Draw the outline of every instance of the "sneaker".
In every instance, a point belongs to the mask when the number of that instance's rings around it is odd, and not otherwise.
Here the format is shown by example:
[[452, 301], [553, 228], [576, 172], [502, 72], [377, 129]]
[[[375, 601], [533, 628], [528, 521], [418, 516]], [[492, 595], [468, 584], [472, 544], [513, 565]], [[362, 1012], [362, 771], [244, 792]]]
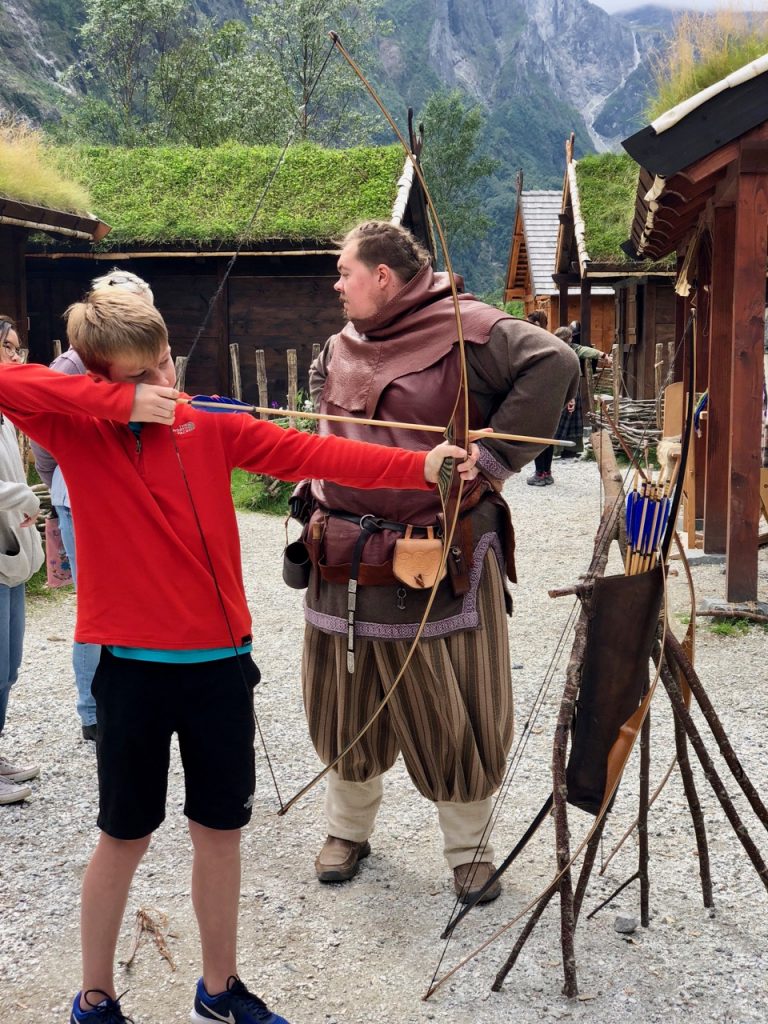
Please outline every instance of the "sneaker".
[[358, 872], [359, 862], [370, 855], [371, 847], [367, 840], [361, 843], [335, 837], [329, 835], [315, 862], [315, 869], [318, 880], [323, 883], [336, 882], [344, 882], [353, 878]]
[[0, 757], [0, 780], [18, 783], [24, 782], [36, 778], [40, 772], [39, 766], [33, 765], [17, 766], [5, 759]]
[[538, 472], [527, 478], [527, 484], [533, 486], [537, 486], [541, 487], [554, 484], [554, 480], [550, 472], [538, 473]]
[[28, 785], [16, 783], [0, 776], [0, 805], [17, 803], [25, 800], [32, 795], [32, 790]]
[[[101, 990], [89, 990], [84, 993], [84, 998], [90, 1009], [86, 1010], [80, 1009], [81, 992], [74, 997], [70, 1024], [133, 1024], [132, 1018], [126, 1017], [121, 1011], [119, 997], [114, 1000]], [[92, 1000], [91, 996], [102, 997], [97, 1003]]]
[[205, 988], [202, 977], [198, 980], [194, 1006], [189, 1018], [194, 1024], [210, 1024], [210, 1022], [226, 1022], [226, 1024], [289, 1024], [284, 1018], [270, 1011], [259, 997], [251, 993], [237, 976], [229, 976], [226, 992], [211, 996]]
[[82, 726], [82, 738], [87, 741], [95, 742], [97, 737], [97, 727], [96, 723], [85, 725]]

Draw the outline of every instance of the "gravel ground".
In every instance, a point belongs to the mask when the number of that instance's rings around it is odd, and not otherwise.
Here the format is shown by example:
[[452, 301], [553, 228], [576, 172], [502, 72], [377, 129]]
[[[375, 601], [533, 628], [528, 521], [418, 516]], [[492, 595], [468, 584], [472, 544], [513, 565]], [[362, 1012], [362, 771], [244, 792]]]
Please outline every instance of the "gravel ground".
[[[711, 918], [701, 907], [694, 841], [677, 773], [651, 812], [651, 928], [622, 936], [613, 929], [617, 915], [638, 916], [637, 887], [631, 886], [612, 906], [578, 928], [577, 951], [581, 997], [571, 1002], [562, 997], [556, 903], [545, 915], [500, 994], [489, 987], [520, 926], [510, 931], [424, 1003], [421, 999], [444, 946], [438, 938], [454, 903], [432, 808], [412, 788], [400, 763], [389, 775], [371, 856], [351, 885], [321, 888], [314, 879], [313, 860], [324, 835], [321, 785], [283, 819], [275, 816], [276, 798], [261, 755], [253, 822], [245, 835], [240, 967], [244, 978], [294, 1024], [417, 1024], [421, 1021], [536, 1024], [543, 1020], [602, 1021], [763, 1021], [768, 1019], [768, 901], [762, 885], [698, 771], [709, 834], [717, 913]], [[96, 790], [94, 747], [80, 740], [69, 661], [75, 598], [64, 594], [31, 602], [22, 677], [12, 696], [3, 754], [39, 760], [43, 770], [30, 802], [0, 809], [0, 1020], [23, 1024], [64, 1022], [79, 979], [78, 905], [80, 880], [95, 839]], [[555, 463], [556, 487], [526, 488], [524, 474], [507, 486], [518, 534], [519, 583], [510, 631], [518, 721], [524, 722], [571, 611], [571, 599], [550, 600], [546, 588], [572, 582], [587, 564], [599, 509], [597, 473], [593, 463]], [[302, 624], [299, 595], [283, 587], [280, 576], [283, 524], [273, 517], [241, 516], [244, 564], [263, 682], [257, 693], [257, 711], [284, 799], [311, 777], [318, 767], [304, 725], [299, 683]], [[141, 946], [131, 967], [119, 970], [119, 989], [130, 989], [123, 1006], [142, 1024], [187, 1021], [200, 957], [188, 893], [190, 849], [182, 813], [182, 782], [178, 757], [173, 759], [167, 818], [136, 876], [118, 952], [124, 958], [130, 951], [137, 909], [167, 914], [174, 972], [149, 940]], [[721, 637], [699, 628], [697, 668], [754, 783], [768, 796], [766, 633], [757, 627], [738, 637]], [[453, 964], [535, 897], [551, 875], [554, 857], [552, 826], [543, 826], [507, 877], [502, 898], [470, 916], [448, 948], [444, 966]], [[562, 658], [507, 801], [495, 839], [498, 852], [507, 852], [547, 794], [551, 741], [570, 641]], [[589, 909], [636, 869], [634, 839], [591, 886], [585, 906]], [[653, 775], [659, 777], [672, 759], [668, 704], [660, 686], [654, 705]], [[638, 761], [633, 757], [607, 829], [605, 854], [634, 814]], [[699, 596], [724, 597], [724, 578], [719, 566], [699, 566], [694, 573]], [[674, 623], [679, 633], [687, 599], [681, 581], [672, 580]], [[592, 819], [573, 810], [570, 824], [575, 843], [585, 834]], [[765, 856], [768, 840], [747, 810], [744, 816]], [[762, 554], [759, 596], [768, 600], [768, 559]]]

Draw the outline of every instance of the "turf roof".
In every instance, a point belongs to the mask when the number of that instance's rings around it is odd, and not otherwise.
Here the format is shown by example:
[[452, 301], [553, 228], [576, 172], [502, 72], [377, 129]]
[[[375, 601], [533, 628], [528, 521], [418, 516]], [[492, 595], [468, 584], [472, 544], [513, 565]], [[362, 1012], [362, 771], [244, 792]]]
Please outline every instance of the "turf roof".
[[279, 160], [280, 147], [251, 147], [229, 144], [211, 149], [182, 146], [145, 148], [95, 147], [58, 148], [55, 159], [89, 189], [95, 214], [114, 226], [109, 236], [99, 245], [100, 249], [194, 246], [231, 248], [238, 239], [254, 243], [278, 239], [294, 242], [331, 240], [361, 219], [389, 219], [404, 161], [400, 147], [359, 147], [345, 150], [325, 149], [309, 143], [290, 147], [269, 189], [266, 200], [252, 225], [248, 225], [265, 187]]
[[[620, 247], [630, 237], [635, 208], [639, 170], [638, 165], [626, 154], [604, 153], [582, 157], [575, 165], [581, 212], [585, 225], [586, 246], [589, 257], [593, 263], [620, 266], [638, 266], [637, 261], [632, 261]], [[643, 272], [673, 269], [673, 257], [659, 261], [642, 263]]]
[[83, 213], [89, 206], [90, 198], [86, 190], [71, 179], [71, 175], [52, 166], [48, 157], [48, 150], [42, 143], [38, 133], [21, 125], [12, 124], [0, 125], [0, 197], [49, 209], [74, 213]]

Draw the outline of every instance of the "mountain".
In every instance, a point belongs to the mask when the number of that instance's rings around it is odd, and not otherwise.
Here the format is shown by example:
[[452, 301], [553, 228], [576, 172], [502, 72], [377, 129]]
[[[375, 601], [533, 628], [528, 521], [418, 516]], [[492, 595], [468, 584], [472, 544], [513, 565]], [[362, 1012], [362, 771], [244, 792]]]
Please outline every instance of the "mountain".
[[[491, 238], [496, 268], [504, 257], [513, 214], [515, 173], [522, 167], [527, 187], [559, 187], [563, 178], [564, 141], [575, 130], [578, 154], [617, 147], [619, 141], [639, 128], [650, 85], [652, 55], [678, 15], [666, 8], [648, 5], [614, 16], [586, 0], [385, 0], [384, 13], [394, 26], [393, 32], [374, 41], [380, 67], [372, 69], [387, 103], [403, 122], [407, 105], [418, 111], [435, 88], [459, 88], [487, 114], [482, 146], [501, 163], [498, 172], [483, 185], [484, 207], [495, 226]], [[84, 0], [3, 0], [0, 16], [0, 104], [40, 122], [54, 120], [72, 89], [63, 72], [77, 58], [78, 28], [84, 18]], [[193, 0], [196, 11], [218, 19], [247, 16], [245, 0]]]

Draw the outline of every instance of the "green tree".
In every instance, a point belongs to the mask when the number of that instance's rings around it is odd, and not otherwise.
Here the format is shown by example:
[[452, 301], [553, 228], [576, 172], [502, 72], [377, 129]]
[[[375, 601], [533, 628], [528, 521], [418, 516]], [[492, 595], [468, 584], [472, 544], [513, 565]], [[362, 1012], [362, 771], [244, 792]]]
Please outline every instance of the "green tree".
[[461, 91], [436, 91], [428, 98], [419, 120], [423, 122], [425, 139], [422, 160], [425, 177], [446, 235], [453, 263], [457, 254], [466, 258], [488, 231], [492, 221], [484, 214], [479, 189], [480, 183], [497, 169], [498, 161], [478, 152], [485, 117], [478, 107], [468, 106]]
[[351, 69], [337, 54], [332, 54], [324, 67], [330, 46], [329, 31], [337, 31], [346, 48], [370, 68], [374, 64], [371, 40], [390, 31], [391, 26], [378, 16], [384, 0], [248, 0], [252, 15], [254, 47], [275, 80], [274, 100], [282, 109], [285, 123], [293, 125], [299, 138], [332, 145], [367, 142], [382, 129], [383, 119], [372, 111], [371, 103]]
[[275, 89], [270, 71], [253, 51], [248, 25], [241, 22], [227, 22], [217, 27], [210, 19], [197, 19], [190, 0], [122, 0], [117, 6], [104, 0], [85, 0], [86, 19], [80, 31], [84, 60], [69, 72], [83, 93], [56, 134], [65, 139], [133, 145], [167, 142], [212, 145], [231, 140], [254, 144], [274, 141], [280, 130], [280, 107], [275, 101]]

